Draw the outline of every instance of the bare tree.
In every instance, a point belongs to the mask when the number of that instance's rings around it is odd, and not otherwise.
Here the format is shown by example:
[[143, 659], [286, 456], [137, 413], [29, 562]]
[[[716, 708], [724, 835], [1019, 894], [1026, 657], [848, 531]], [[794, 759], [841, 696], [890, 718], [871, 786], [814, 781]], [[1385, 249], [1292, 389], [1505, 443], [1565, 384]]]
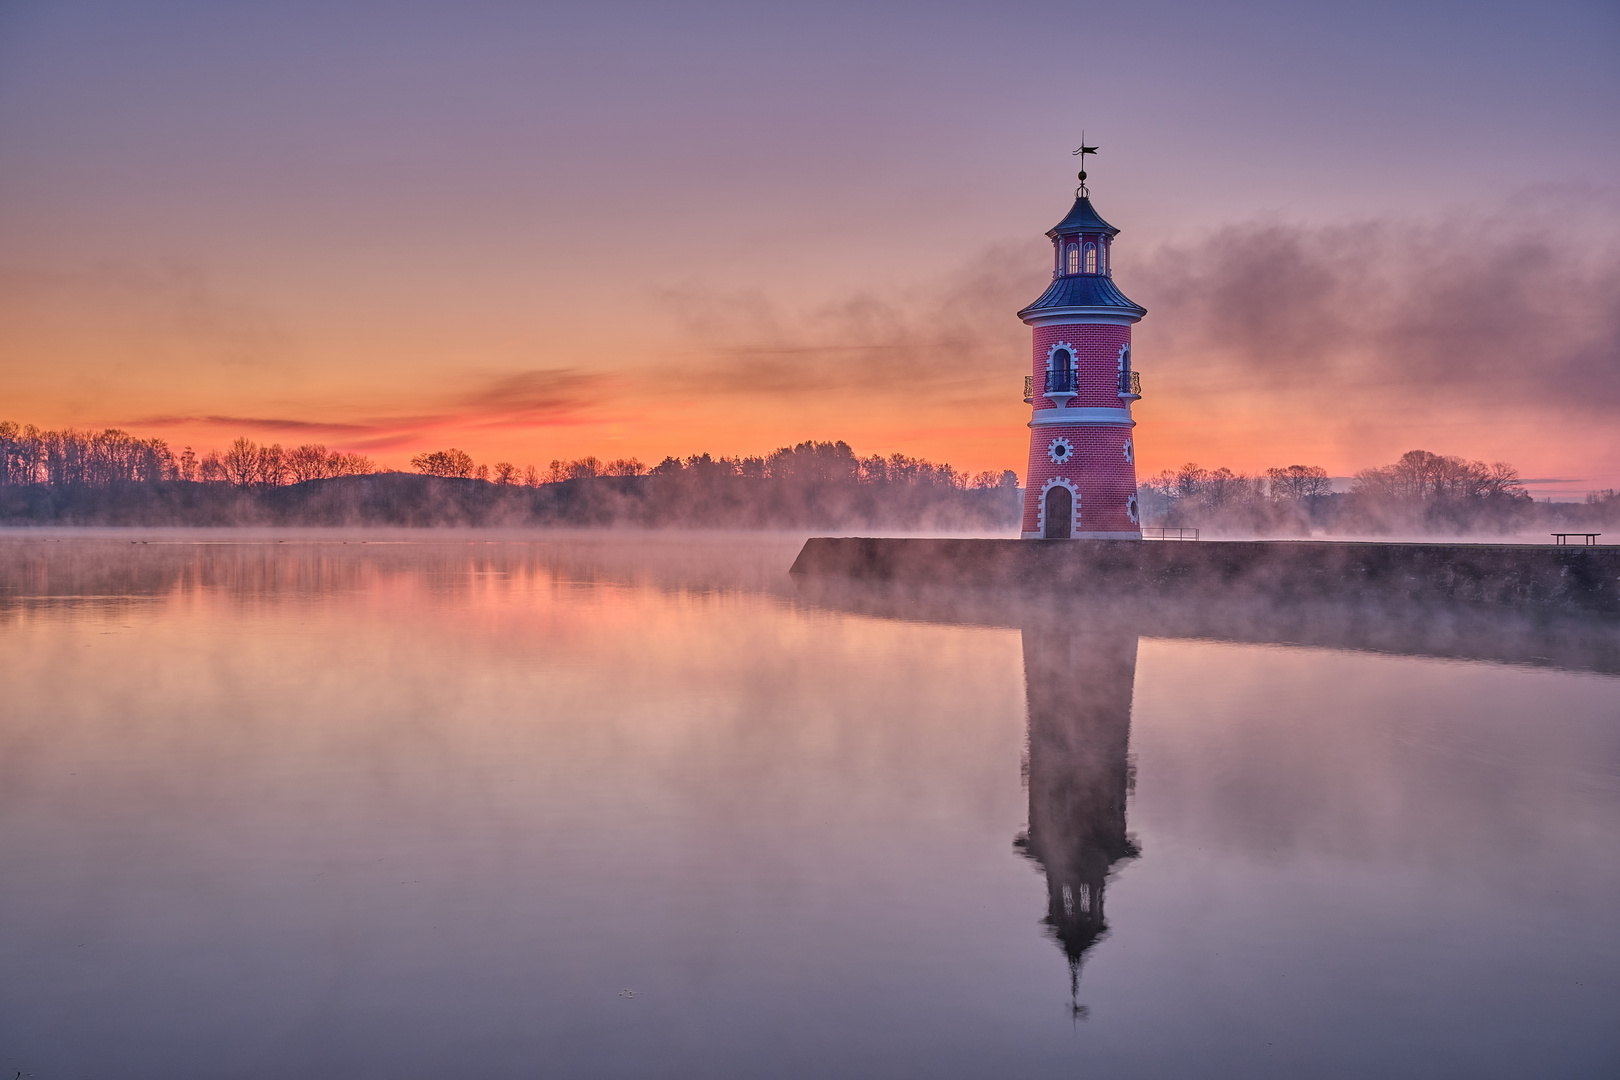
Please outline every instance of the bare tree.
[[1267, 470], [1272, 498], [1295, 500], [1323, 496], [1331, 493], [1331, 482], [1325, 469], [1318, 466], [1292, 465], [1284, 468], [1272, 468]]
[[1390, 500], [1422, 501], [1498, 497], [1516, 498], [1522, 494], [1523, 484], [1513, 466], [1501, 462], [1490, 464], [1418, 450], [1406, 452], [1395, 464], [1360, 471], [1356, 476], [1354, 490], [1357, 495]]
[[471, 456], [458, 449], [451, 449], [419, 455], [411, 459], [411, 465], [423, 474], [442, 477], [461, 478], [468, 478], [474, 475], [474, 464]]
[[257, 474], [257, 483], [268, 487], [279, 486], [285, 483], [287, 478], [286, 455], [279, 443], [260, 447]]
[[354, 476], [371, 474], [377, 471], [370, 458], [355, 452], [333, 453], [327, 459], [326, 468], [328, 477]]
[[259, 446], [245, 437], [238, 437], [219, 459], [226, 480], [238, 487], [244, 488], [254, 483], [258, 476]]
[[285, 462], [286, 470], [291, 482], [295, 484], [325, 478], [332, 475], [329, 464], [330, 458], [324, 446], [317, 444], [304, 444], [286, 453]]

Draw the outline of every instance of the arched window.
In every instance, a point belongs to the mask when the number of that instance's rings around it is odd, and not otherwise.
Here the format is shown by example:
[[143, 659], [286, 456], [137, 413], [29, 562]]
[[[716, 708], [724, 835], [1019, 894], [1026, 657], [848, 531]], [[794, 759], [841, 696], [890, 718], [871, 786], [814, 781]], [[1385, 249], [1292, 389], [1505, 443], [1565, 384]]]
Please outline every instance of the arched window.
[[1085, 272], [1089, 274], [1093, 274], [1098, 272], [1097, 254], [1096, 246], [1090, 242], [1085, 245]]
[[1050, 356], [1048, 369], [1045, 380], [1044, 391], [1049, 394], [1056, 393], [1074, 393], [1076, 389], [1073, 357], [1068, 349], [1060, 347], [1053, 350]]
[[1079, 272], [1079, 253], [1076, 245], [1071, 243], [1067, 249], [1067, 273], [1072, 274]]
[[1109, 246], [1105, 241], [1099, 245], [1099, 273], [1108, 274], [1108, 261], [1110, 250]]

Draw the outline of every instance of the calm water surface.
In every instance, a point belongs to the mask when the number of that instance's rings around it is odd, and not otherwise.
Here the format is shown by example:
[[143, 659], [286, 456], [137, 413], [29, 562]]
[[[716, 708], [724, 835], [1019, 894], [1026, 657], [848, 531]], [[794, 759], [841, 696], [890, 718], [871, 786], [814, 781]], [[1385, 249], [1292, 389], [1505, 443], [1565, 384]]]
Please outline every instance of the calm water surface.
[[907, 597], [797, 585], [786, 576], [797, 538], [585, 537], [536, 541], [464, 536], [409, 542], [219, 535], [71, 538], [33, 533], [0, 539], [0, 1068], [40, 1077], [1566, 1077], [1620, 1076], [1620, 633], [1612, 627], [1534, 628], [1427, 615], [1407, 634], [1331, 612], [1132, 612], [990, 597]]

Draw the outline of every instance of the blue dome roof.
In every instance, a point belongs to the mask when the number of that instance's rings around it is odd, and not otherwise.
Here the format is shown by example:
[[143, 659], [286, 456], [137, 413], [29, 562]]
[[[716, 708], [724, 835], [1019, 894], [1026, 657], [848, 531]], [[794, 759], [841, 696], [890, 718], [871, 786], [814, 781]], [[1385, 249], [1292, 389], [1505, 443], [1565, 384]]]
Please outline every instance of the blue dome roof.
[[1017, 313], [1021, 319], [1043, 312], [1074, 308], [1091, 309], [1111, 309], [1140, 318], [1146, 314], [1146, 309], [1128, 299], [1114, 284], [1109, 276], [1098, 274], [1077, 274], [1058, 277], [1038, 299]]
[[1067, 216], [1046, 234], [1050, 237], [1067, 232], [1102, 232], [1112, 236], [1117, 235], [1119, 230], [1109, 224], [1098, 215], [1087, 197], [1083, 196], [1077, 198]]

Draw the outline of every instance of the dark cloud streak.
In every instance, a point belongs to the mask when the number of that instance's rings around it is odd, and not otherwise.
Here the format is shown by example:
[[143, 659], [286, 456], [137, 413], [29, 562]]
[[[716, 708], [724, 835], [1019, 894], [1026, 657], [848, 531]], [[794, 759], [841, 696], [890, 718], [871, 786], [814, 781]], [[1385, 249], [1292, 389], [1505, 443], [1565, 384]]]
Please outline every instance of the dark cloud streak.
[[568, 426], [587, 422], [589, 406], [613, 380], [610, 376], [567, 369], [537, 369], [488, 379], [474, 390], [461, 394], [449, 409], [401, 416], [379, 416], [351, 422], [310, 420], [290, 417], [255, 417], [212, 414], [151, 416], [130, 420], [126, 426], [137, 429], [207, 426], [231, 432], [284, 433], [305, 437], [325, 436], [344, 440], [344, 445], [359, 449], [382, 450], [415, 445], [440, 430], [521, 426]]

